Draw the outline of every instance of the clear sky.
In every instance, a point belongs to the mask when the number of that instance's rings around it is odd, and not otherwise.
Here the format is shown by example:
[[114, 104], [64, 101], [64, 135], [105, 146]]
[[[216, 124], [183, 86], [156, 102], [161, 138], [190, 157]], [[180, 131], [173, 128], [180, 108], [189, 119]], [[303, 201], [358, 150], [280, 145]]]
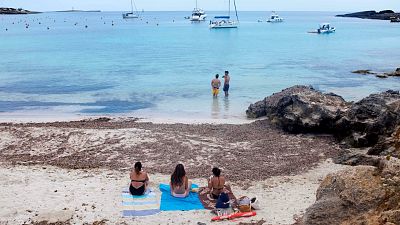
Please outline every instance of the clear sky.
[[[283, 11], [354, 11], [392, 9], [400, 12], [400, 0], [333, 0], [329, 1], [323, 0], [236, 0], [239, 11], [268, 11], [272, 10]], [[123, 11], [130, 8], [130, 0], [0, 0], [0, 6], [17, 7], [33, 10], [42, 11], [63, 10], [72, 8], [86, 10], [119, 11]], [[135, 0], [138, 10], [143, 9], [147, 11], [190, 11], [195, 5], [195, 0]], [[220, 10], [224, 10], [227, 8], [228, 0], [198, 0], [199, 7], [209, 11]]]

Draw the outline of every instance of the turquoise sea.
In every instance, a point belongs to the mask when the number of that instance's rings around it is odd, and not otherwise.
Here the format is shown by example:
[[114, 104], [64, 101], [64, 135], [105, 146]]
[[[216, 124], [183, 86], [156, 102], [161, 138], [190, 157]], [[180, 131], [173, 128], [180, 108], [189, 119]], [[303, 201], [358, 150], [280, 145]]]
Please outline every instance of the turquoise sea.
[[[140, 19], [122, 20], [121, 12], [77, 13], [49, 13], [15, 16], [0, 15], [0, 118], [4, 113], [19, 112], [29, 116], [39, 112], [57, 115], [62, 113], [86, 115], [120, 115], [174, 118], [244, 118], [248, 105], [284, 88], [297, 84], [311, 85], [325, 92], [334, 92], [349, 100], [358, 100], [369, 94], [389, 89], [400, 90], [400, 78], [383, 79], [349, 73], [358, 69], [370, 69], [378, 71], [391, 71], [400, 66], [400, 24], [392, 24], [386, 21], [368, 20], [334, 17], [338, 12], [279, 12], [280, 16], [285, 18], [285, 22], [277, 24], [260, 23], [256, 20], [266, 20], [271, 12], [239, 12], [240, 29], [220, 30], [208, 30], [208, 22], [194, 23], [184, 19], [191, 12], [143, 12]], [[231, 94], [228, 99], [221, 95], [216, 99], [211, 98], [210, 81], [216, 73], [222, 74], [226, 69], [231, 72]], [[321, 22], [329, 22], [338, 29], [335, 34], [323, 35], [310, 34], [306, 31], [315, 30]], [[224, 13], [208, 12], [208, 18]]]

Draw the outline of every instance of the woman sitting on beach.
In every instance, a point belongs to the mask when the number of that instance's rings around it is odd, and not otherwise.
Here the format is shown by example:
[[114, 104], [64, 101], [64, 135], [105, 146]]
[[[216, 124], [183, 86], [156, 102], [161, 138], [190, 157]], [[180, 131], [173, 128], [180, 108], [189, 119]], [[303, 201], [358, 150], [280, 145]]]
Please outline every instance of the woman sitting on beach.
[[136, 162], [134, 166], [134, 170], [130, 173], [131, 184], [130, 185], [129, 190], [132, 195], [136, 195], [136, 196], [144, 194], [147, 188], [149, 178], [146, 172], [142, 171], [142, 166], [141, 162]]
[[171, 195], [175, 197], [182, 198], [188, 197], [191, 186], [191, 182], [188, 179], [183, 165], [182, 164], [178, 164], [175, 169], [175, 170], [171, 176], [170, 186], [171, 188]]
[[208, 182], [208, 187], [210, 190], [211, 197], [215, 199], [218, 199], [219, 196], [223, 191], [225, 183], [225, 177], [221, 176], [221, 171], [219, 168], [215, 167], [212, 170], [213, 175], [210, 178]]

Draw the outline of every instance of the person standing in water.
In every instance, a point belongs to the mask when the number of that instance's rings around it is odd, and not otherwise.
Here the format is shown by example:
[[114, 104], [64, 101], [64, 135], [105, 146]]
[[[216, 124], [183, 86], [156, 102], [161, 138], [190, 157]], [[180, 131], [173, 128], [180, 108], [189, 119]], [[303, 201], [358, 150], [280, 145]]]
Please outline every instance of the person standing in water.
[[228, 97], [229, 95], [229, 89], [230, 85], [229, 87], [230, 80], [229, 71], [225, 71], [225, 75], [223, 76], [224, 80], [224, 83], [223, 90], [225, 94], [225, 97]]
[[221, 85], [221, 81], [217, 78], [219, 78], [219, 74], [216, 74], [215, 77], [216, 78], [212, 80], [211, 83], [213, 97], [217, 97], [219, 93], [219, 89]]

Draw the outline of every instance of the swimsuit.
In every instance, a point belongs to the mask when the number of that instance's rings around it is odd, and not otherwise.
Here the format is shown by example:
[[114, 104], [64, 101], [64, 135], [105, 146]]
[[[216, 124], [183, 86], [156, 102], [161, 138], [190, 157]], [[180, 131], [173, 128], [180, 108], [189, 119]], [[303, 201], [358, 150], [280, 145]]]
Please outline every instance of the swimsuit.
[[[213, 191], [216, 190], [218, 190], [220, 194], [217, 195], [213, 193], [211, 193], [212, 197], [212, 198], [217, 199], [220, 197], [218, 196], [222, 193], [221, 189], [222, 191], [224, 187], [220, 188], [218, 188], [212, 187]], [[218, 183], [217, 187], [220, 186], [220, 179], [221, 178], [217, 177], [218, 179]]]
[[224, 84], [223, 91], [226, 91], [224, 92], [229, 91], [229, 86], [230, 88], [229, 84]]
[[138, 188], [133, 187], [131, 183], [129, 189], [129, 190], [132, 195], [137, 195], [135, 196], [142, 195], [145, 193], [145, 187], [144, 182], [145, 184], [146, 180], [131, 180], [131, 182], [140, 182], [144, 184]]

